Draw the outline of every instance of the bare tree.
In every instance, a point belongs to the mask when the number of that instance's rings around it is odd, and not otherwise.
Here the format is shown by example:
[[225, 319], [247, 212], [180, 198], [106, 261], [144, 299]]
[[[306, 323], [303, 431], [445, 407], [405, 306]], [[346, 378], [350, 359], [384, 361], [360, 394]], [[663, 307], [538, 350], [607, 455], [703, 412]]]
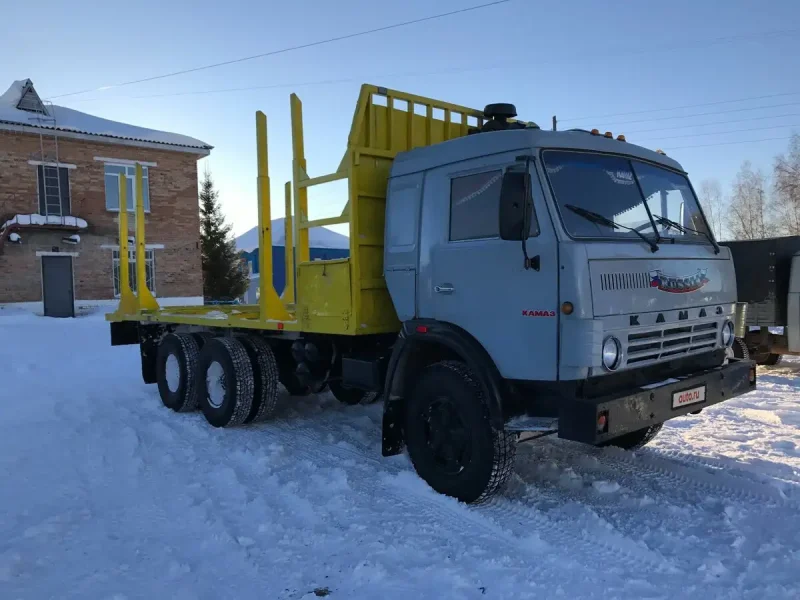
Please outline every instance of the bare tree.
[[724, 203], [721, 185], [717, 179], [706, 179], [701, 182], [699, 188], [699, 199], [708, 222], [713, 234], [717, 239], [721, 239], [723, 234], [724, 214]]
[[768, 210], [768, 200], [766, 190], [766, 177], [759, 169], [754, 170], [750, 162], [746, 160], [740, 168], [733, 186], [730, 205], [727, 216], [727, 224], [733, 239], [760, 239], [775, 234], [775, 229], [769, 219]]
[[788, 155], [782, 154], [776, 157], [773, 172], [773, 182], [774, 199], [772, 205], [779, 227], [780, 233], [788, 235], [800, 235], [800, 135], [794, 134], [790, 140]]

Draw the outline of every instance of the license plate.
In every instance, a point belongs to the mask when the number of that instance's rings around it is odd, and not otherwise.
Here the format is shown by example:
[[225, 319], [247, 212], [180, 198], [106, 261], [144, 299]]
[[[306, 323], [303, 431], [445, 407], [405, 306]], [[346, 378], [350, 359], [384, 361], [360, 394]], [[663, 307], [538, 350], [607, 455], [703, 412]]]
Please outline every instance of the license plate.
[[672, 398], [672, 408], [679, 408], [686, 405], [704, 402], [706, 398], [706, 386], [702, 385], [694, 388], [673, 393]]

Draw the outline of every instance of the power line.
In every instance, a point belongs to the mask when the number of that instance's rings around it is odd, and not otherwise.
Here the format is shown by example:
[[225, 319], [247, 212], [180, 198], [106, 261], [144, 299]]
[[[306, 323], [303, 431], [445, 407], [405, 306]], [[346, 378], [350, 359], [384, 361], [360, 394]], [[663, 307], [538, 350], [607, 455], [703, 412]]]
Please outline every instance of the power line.
[[[252, 91], [319, 85], [327, 85], [345, 83], [359, 83], [367, 79], [376, 79], [390, 77], [415, 77], [419, 76], [474, 72], [515, 67], [507, 62], [490, 65], [447, 69], [431, 71], [421, 71], [367, 76], [356, 78], [330, 79], [288, 84], [278, 84], [259, 86], [253, 86], [134, 96], [120, 96], [124, 98], [141, 99]], [[332, 39], [258, 55], [134, 81], [50, 97], [56, 98], [109, 89], [163, 78], [262, 57], [366, 34], [451, 15], [501, 3], [495, 2], [444, 14]], [[745, 39], [797, 33], [800, 29], [792, 29], [722, 37], [670, 46], [640, 48], [591, 53], [593, 57], [635, 54], [715, 45]], [[597, 118], [671, 110], [666, 108], [611, 115]], [[681, 108], [712, 105], [747, 100], [741, 99], [685, 106]], [[750, 99], [763, 99], [796, 94], [800, 92], [792, 92], [755, 97]], [[580, 54], [562, 56], [562, 60], [571, 60], [585, 56]], [[561, 119], [561, 121], [583, 120], [596, 117], [581, 117], [569, 119]], [[95, 101], [103, 98], [92, 98], [84, 101]]]
[[51, 99], [110, 89], [152, 81], [238, 63], [322, 45], [398, 28], [477, 10], [510, 2], [513, 0], [496, 0], [491, 2], [447, 12], [371, 29], [355, 33], [343, 35], [249, 56], [173, 72], [96, 88], [89, 89], [52, 96]]
[[656, 117], [644, 119], [620, 122], [609, 124], [608, 126], [613, 126], [647, 122], [669, 120], [689, 118], [693, 117], [715, 115], [766, 109], [800, 105], [800, 102], [788, 103], [773, 105], [755, 107], [732, 109], [721, 111], [716, 111], [699, 113], [695, 113], [687, 115]]
[[793, 136], [781, 136], [783, 137], [761, 138], [763, 139], [745, 140], [705, 144], [684, 146], [664, 148], [664, 150], [673, 150], [698, 148], [727, 145], [731, 145], [749, 143], [754, 143], [768, 141], [792, 139]]
[[[452, 68], [426, 72], [407, 72], [365, 76], [354, 78], [333, 79], [268, 85], [193, 91], [135, 96], [124, 96], [125, 98], [142, 99], [224, 93], [287, 88], [348, 83], [361, 83], [366, 80], [390, 77], [409, 77], [423, 75], [438, 75], [454, 73], [460, 73], [494, 69], [503, 67], [514, 68], [514, 65], [501, 64], [479, 67]], [[88, 100], [97, 100], [102, 98], [92, 98]]]
[[718, 132], [711, 132], [692, 134], [685, 134], [670, 136], [660, 136], [657, 138], [649, 139], [645, 138], [644, 142], [657, 141], [671, 139], [717, 135], [724, 135], [734, 133], [739, 133], [775, 129], [800, 127], [800, 124], [794, 124], [792, 125], [780, 125], [765, 127], [761, 127]]
[[678, 106], [663, 108], [602, 115], [579, 117], [573, 118], [559, 119], [560, 122], [596, 119], [612, 118], [612, 117], [633, 115], [667, 111], [674, 110], [711, 106], [746, 101], [767, 99], [785, 96], [799, 95], [800, 92], [785, 92], [781, 93], [727, 100]]
[[736, 119], [724, 121], [718, 121], [709, 123], [685, 125], [681, 125], [651, 129], [626, 131], [624, 135], [628, 135], [638, 133], [646, 133], [666, 131], [680, 129], [686, 129], [700, 127], [704, 127], [753, 121], [773, 119], [788, 117], [795, 117], [800, 116], [800, 113], [788, 113], [788, 114], [761, 116], [757, 117], [752, 117], [741, 119]]

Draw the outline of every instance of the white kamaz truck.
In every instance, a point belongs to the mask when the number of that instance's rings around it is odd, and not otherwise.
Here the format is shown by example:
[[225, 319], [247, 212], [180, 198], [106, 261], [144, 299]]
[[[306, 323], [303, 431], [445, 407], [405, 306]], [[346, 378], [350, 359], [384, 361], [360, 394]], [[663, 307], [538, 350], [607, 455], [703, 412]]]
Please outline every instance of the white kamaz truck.
[[[271, 230], [265, 118], [258, 114], [261, 289], [258, 306], [158, 308], [139, 272], [140, 299], [124, 289], [119, 311], [112, 315], [112, 344], [140, 344], [144, 381], [157, 383], [164, 404], [178, 412], [200, 408], [212, 426], [226, 427], [271, 417], [280, 381], [294, 395], [327, 389], [349, 405], [377, 393], [384, 401], [383, 454], [397, 454], [406, 447], [416, 470], [434, 489], [468, 502], [484, 500], [500, 489], [511, 473], [517, 442], [549, 434], [589, 444], [638, 448], [652, 439], [666, 422], [745, 393], [756, 387], [755, 364], [733, 355], [736, 282], [729, 250], [714, 241], [684, 170], [671, 158], [595, 130], [543, 131], [534, 124], [516, 121], [513, 105], [490, 105], [481, 111], [373, 86], [362, 86], [344, 159], [336, 173], [315, 177], [307, 175], [300, 101], [291, 96], [295, 179], [287, 187], [287, 273], [293, 273], [281, 298], [271, 286]], [[309, 261], [308, 228], [334, 223], [350, 224], [350, 258], [329, 261]], [[347, 205], [340, 218], [310, 219], [306, 188], [339, 179], [349, 180]], [[138, 220], [136, 251], [144, 251], [144, 220]], [[127, 235], [121, 235], [121, 256], [127, 256]]]

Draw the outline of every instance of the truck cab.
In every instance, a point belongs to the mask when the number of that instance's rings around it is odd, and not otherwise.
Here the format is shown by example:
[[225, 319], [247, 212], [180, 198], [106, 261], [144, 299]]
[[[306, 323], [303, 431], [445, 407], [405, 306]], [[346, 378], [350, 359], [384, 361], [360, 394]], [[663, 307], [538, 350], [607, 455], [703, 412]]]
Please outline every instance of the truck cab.
[[[439, 374], [441, 379], [465, 378], [476, 384], [490, 425], [504, 436], [522, 432], [530, 437], [555, 433], [564, 438], [598, 445], [613, 444], [632, 449], [650, 441], [664, 421], [702, 409], [755, 387], [755, 371], [750, 361], [731, 359], [737, 293], [731, 254], [714, 240], [685, 171], [673, 158], [626, 142], [622, 136], [575, 130], [556, 133], [535, 127], [486, 127], [475, 134], [399, 154], [394, 160], [387, 191], [384, 275], [402, 329], [385, 387], [384, 454], [395, 453], [408, 438], [431, 437], [425, 445], [454, 444], [435, 439], [435, 421], [453, 422], [455, 412], [468, 412], [458, 402], [437, 416], [437, 402], [430, 389], [445, 389], [425, 380], [425, 370], [441, 362], [449, 364]], [[453, 465], [450, 474], [416, 462], [414, 448], [409, 449], [418, 471], [429, 469], [434, 488], [468, 498], [459, 493], [453, 472], [463, 473], [464, 465]], [[464, 456], [464, 448], [451, 449], [431, 461], [424, 451], [416, 452], [419, 462], [447, 463], [448, 454]], [[419, 428], [407, 414], [422, 411], [424, 424]], [[417, 399], [420, 389], [431, 401]]]

